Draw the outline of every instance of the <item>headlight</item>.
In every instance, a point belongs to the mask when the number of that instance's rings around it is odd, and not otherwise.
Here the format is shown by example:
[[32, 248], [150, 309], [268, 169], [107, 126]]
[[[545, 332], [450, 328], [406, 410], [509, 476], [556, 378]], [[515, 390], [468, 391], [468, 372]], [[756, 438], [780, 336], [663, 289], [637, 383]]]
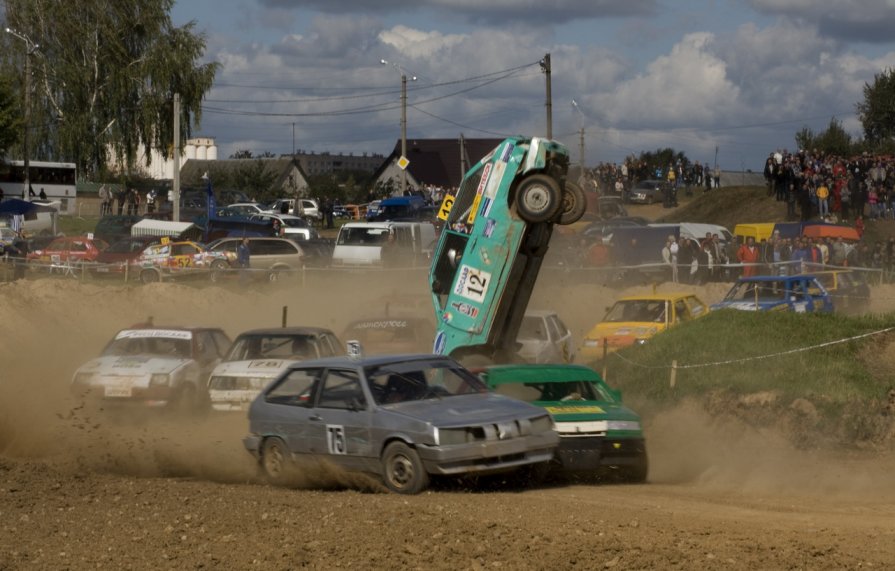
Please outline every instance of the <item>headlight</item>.
[[636, 339], [635, 342], [636, 345], [640, 345], [641, 346], [646, 344], [648, 340], [649, 339], [645, 339], [641, 338], [642, 339]]
[[587, 347], [598, 347], [599, 345], [599, 339], [592, 339], [586, 338], [584, 341], [584, 346]]
[[607, 430], [620, 431], [641, 431], [641, 423], [637, 421], [607, 421]]
[[88, 372], [77, 372], [74, 378], [73, 382], [77, 384], [90, 384], [93, 378], [93, 374]]
[[551, 431], [554, 427], [553, 419], [548, 415], [546, 415], [531, 419], [531, 434], [537, 434]]
[[166, 374], [152, 374], [150, 378], [150, 386], [168, 385], [169, 381], [169, 376]]

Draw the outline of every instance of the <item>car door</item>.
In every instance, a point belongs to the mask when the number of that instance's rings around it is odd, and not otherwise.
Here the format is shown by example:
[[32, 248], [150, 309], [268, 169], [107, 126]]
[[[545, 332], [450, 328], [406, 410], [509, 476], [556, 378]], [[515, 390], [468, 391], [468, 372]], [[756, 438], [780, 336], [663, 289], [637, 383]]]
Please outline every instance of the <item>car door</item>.
[[557, 315], [552, 315], [548, 317], [548, 327], [552, 342], [558, 353], [558, 358], [565, 362], [570, 362], [572, 353], [572, 336], [570, 331]]
[[291, 369], [264, 394], [264, 407], [253, 406], [249, 413], [253, 432], [279, 437], [284, 440], [289, 450], [294, 454], [310, 454], [309, 428], [311, 424], [311, 417], [315, 415], [313, 404], [323, 369], [310, 367]]
[[370, 413], [369, 405], [363, 391], [358, 373], [353, 369], [328, 369], [324, 375], [315, 407], [311, 412], [307, 429], [307, 440], [311, 453], [327, 459], [336, 464], [352, 469], [362, 469], [372, 456], [374, 448], [370, 440]]

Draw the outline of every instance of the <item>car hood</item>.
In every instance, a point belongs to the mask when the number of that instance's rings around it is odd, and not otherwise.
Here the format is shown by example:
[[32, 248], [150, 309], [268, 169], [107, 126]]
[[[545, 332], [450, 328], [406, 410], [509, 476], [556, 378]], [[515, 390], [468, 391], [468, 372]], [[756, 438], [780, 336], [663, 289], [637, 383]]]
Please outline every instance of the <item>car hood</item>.
[[78, 369], [78, 373], [92, 373], [105, 375], [128, 376], [169, 373], [191, 362], [193, 360], [183, 358], [145, 355], [130, 355], [126, 356], [105, 356], [94, 359], [84, 364]]
[[647, 322], [617, 322], [607, 323], [603, 322], [595, 326], [587, 336], [591, 338], [616, 337], [648, 338], [665, 329], [665, 323]]
[[615, 433], [642, 434], [642, 426], [640, 416], [632, 410], [622, 404], [596, 401], [537, 401], [533, 404], [544, 407], [554, 419], [556, 432], [565, 437], [583, 436]]
[[741, 301], [722, 302], [724, 301], [711, 305], [711, 310], [726, 309], [733, 309], [747, 311], [757, 311], [761, 309], [766, 309], [770, 307], [770, 305], [753, 302]]
[[298, 360], [278, 359], [258, 359], [252, 360], [222, 362], [215, 368], [212, 375], [223, 376], [232, 376], [275, 377], [287, 367], [292, 364], [299, 362]]
[[385, 410], [444, 428], [470, 426], [510, 421], [515, 419], [536, 417], [543, 414], [543, 409], [522, 401], [492, 393], [479, 393], [475, 394], [462, 395], [392, 404], [382, 406]]
[[517, 341], [521, 346], [519, 349], [518, 354], [524, 357], [531, 356], [535, 356], [546, 349], [549, 348], [550, 344], [548, 340], [528, 339], [517, 339]]

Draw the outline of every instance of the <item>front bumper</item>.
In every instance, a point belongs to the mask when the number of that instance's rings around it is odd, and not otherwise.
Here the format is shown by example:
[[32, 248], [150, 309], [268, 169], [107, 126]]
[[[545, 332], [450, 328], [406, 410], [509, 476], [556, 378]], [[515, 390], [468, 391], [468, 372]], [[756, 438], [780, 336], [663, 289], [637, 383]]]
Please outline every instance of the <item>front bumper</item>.
[[175, 398], [175, 391], [172, 387], [166, 386], [138, 387], [111, 387], [95, 385], [73, 385], [71, 391], [74, 396], [97, 402], [101, 402], [105, 405], [114, 406], [137, 406], [151, 408], [167, 407]]
[[525, 465], [550, 461], [554, 456], [554, 452], [560, 441], [559, 436], [553, 431], [503, 440], [488, 441], [446, 446], [417, 446], [417, 450], [428, 473], [442, 475], [452, 475], [474, 473], [496, 472]]
[[560, 463], [562, 471], [573, 472], [597, 471], [605, 468], [647, 467], [647, 460], [645, 442], [644, 438], [617, 438], [601, 437], [562, 437], [556, 453], [556, 460]]

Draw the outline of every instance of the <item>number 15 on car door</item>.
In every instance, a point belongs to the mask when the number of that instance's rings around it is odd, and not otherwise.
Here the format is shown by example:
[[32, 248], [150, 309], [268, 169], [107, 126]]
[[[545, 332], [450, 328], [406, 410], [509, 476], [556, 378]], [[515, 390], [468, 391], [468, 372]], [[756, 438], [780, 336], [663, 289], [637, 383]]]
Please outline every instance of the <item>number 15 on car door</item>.
[[483, 303], [491, 280], [491, 274], [487, 272], [465, 265], [463, 265], [458, 273], [458, 278], [454, 289], [454, 293], [477, 303]]

